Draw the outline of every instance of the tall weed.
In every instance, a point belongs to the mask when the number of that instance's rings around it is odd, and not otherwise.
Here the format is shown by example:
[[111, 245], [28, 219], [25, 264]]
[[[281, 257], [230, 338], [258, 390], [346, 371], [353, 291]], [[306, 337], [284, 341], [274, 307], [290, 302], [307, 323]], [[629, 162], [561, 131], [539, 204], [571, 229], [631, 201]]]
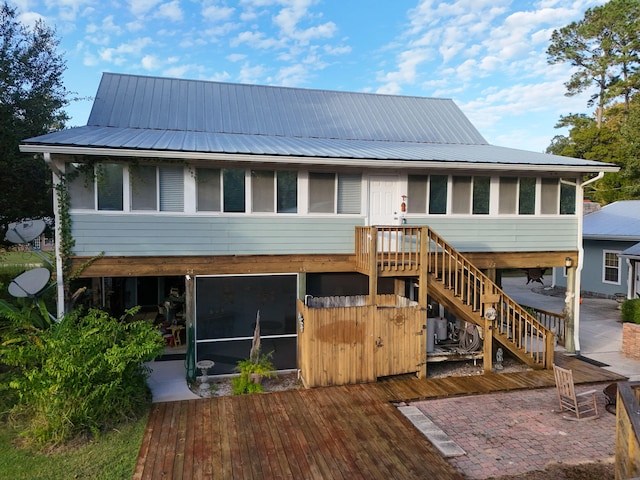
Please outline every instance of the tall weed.
[[95, 435], [109, 427], [136, 417], [144, 411], [150, 400], [150, 393], [146, 383], [148, 372], [143, 363], [161, 354], [163, 346], [161, 336], [152, 325], [144, 321], [128, 322], [112, 318], [105, 312], [93, 309], [85, 313], [75, 312], [46, 329], [26, 328], [14, 333], [9, 341], [5, 338], [0, 350], [2, 362], [19, 368], [19, 373], [8, 385], [18, 393], [19, 401], [12, 411], [13, 417], [21, 422], [23, 437], [34, 443], [52, 445], [63, 443], [79, 434], [89, 432]]

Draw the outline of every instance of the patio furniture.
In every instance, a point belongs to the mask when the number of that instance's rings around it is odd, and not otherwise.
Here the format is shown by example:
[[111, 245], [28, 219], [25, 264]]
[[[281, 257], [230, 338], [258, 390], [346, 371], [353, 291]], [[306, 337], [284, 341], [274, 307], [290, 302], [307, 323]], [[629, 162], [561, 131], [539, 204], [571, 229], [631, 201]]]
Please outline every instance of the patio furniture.
[[605, 408], [609, 413], [616, 414], [617, 394], [617, 383], [613, 383], [608, 385], [608, 386], [604, 388], [603, 392], [605, 396], [606, 402]]
[[568, 417], [563, 417], [574, 420], [582, 420], [598, 418], [595, 390], [592, 390], [576, 394], [572, 370], [563, 368], [553, 364], [556, 387], [561, 412], [567, 410], [575, 413], [576, 418]]

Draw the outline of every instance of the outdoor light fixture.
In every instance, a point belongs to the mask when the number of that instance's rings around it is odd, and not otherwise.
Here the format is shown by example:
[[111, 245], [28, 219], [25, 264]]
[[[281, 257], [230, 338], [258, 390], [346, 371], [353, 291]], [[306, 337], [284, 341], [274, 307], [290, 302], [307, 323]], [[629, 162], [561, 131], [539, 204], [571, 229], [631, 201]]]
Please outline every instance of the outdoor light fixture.
[[565, 260], [565, 267], [570, 268], [572, 265], [572, 258], [570, 257], [566, 257]]

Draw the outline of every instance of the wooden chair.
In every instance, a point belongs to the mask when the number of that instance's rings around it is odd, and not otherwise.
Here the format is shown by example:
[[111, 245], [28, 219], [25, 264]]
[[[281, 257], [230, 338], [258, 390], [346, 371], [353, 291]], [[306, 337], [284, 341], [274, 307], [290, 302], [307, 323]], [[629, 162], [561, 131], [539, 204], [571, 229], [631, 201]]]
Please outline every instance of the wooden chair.
[[576, 418], [563, 417], [574, 420], [582, 420], [598, 418], [597, 405], [595, 396], [596, 390], [592, 390], [576, 394], [574, 384], [572, 370], [563, 368], [553, 364], [556, 387], [561, 411], [567, 410], [575, 413]]

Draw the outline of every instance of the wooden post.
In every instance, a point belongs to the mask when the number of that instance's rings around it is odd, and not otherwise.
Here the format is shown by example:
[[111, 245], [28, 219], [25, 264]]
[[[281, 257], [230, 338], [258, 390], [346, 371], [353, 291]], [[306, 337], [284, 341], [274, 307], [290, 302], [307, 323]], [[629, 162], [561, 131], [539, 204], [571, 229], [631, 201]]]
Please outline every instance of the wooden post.
[[485, 373], [491, 373], [493, 368], [493, 323], [491, 319], [484, 318], [484, 336], [483, 343], [484, 341], [483, 358], [483, 368]]
[[565, 348], [567, 353], [576, 353], [575, 330], [574, 302], [575, 292], [576, 268], [572, 263], [570, 258], [566, 258], [568, 264], [566, 269], [567, 271], [565, 306], [565, 321], [566, 329]]
[[427, 372], [427, 343], [426, 339], [427, 329], [428, 305], [427, 307], [428, 297], [428, 262], [429, 254], [427, 246], [428, 238], [428, 227], [423, 227], [420, 233], [419, 262], [420, 260], [419, 278], [418, 301], [423, 316], [425, 337], [425, 341], [422, 342], [420, 356], [422, 363], [421, 367], [418, 373], [418, 378], [426, 378]]
[[369, 293], [371, 305], [377, 305], [377, 295], [378, 273], [377, 231], [377, 227], [370, 227], [370, 238], [369, 251], [370, 255], [369, 260]]

